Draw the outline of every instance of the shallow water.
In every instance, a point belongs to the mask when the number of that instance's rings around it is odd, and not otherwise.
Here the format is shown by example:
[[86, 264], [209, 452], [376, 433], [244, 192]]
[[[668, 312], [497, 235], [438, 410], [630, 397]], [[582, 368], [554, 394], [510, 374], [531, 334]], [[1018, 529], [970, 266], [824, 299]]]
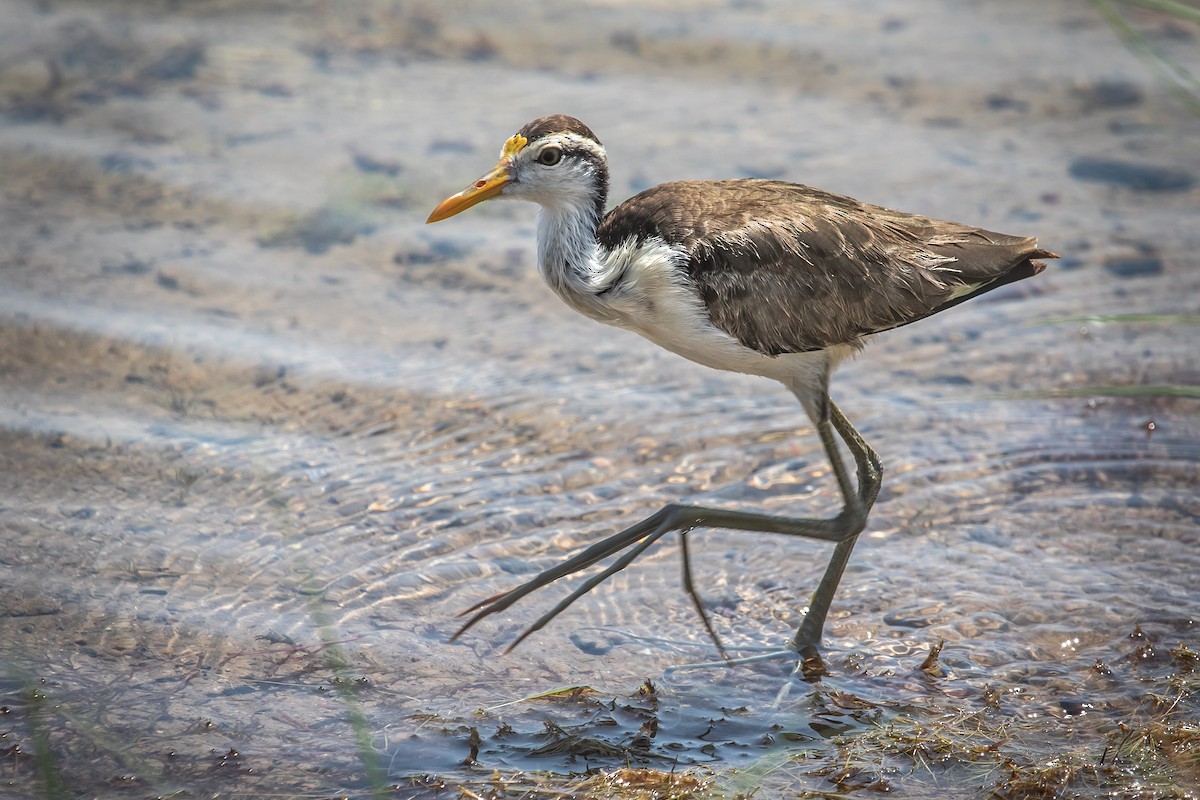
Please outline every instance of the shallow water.
[[[1200, 125], [1085, 5], [913, 3], [695, 4], [685, 13], [605, 2], [571, 9], [535, 5], [243, 4], [7, 3], [0, 27], [0, 714], [0, 791], [13, 795], [352, 794], [394, 785], [407, 797], [517, 769], [568, 775], [594, 767], [704, 765], [728, 791], [848, 791], [856, 786], [803, 766], [901, 714], [931, 720], [987, 708], [1030, 724], [1013, 748], [1031, 760], [1066, 741], [1100, 751], [1118, 725], [1144, 712], [1145, 687], [1171, 670], [1171, 650], [1197, 642], [1200, 445], [1196, 187]], [[580, 115], [609, 146], [615, 199], [669, 178], [755, 175], [803, 181], [879, 203], [1036, 236], [1064, 257], [1041, 276], [882, 338], [836, 375], [833, 394], [886, 462], [884, 489], [844, 579], [825, 634], [831, 676], [816, 686], [787, 682], [784, 661], [716, 672], [668, 668], [716, 657], [679, 581], [678, 545], [666, 540], [507, 656], [502, 647], [566, 592], [550, 588], [451, 643], [458, 612], [672, 501], [684, 499], [788, 513], [831, 513], [837, 502], [819, 446], [791, 395], [767, 382], [700, 369], [626, 333], [601, 329], [560, 306], [534, 273], [533, 208], [495, 203], [433, 228], [422, 225], [428, 210], [490, 166], [500, 143], [528, 118], [551, 111]], [[698, 530], [690, 539], [704, 601], [724, 642], [738, 653], [786, 643], [828, 558], [825, 546], [773, 537]], [[890, 763], [879, 774], [896, 795], [918, 797], [992, 784], [969, 771], [908, 771]], [[1195, 72], [1197, 27], [1145, 15], [1136, 24]], [[941, 678], [917, 669], [931, 647], [944, 640]], [[591, 686], [595, 693], [513, 702], [563, 686]]]

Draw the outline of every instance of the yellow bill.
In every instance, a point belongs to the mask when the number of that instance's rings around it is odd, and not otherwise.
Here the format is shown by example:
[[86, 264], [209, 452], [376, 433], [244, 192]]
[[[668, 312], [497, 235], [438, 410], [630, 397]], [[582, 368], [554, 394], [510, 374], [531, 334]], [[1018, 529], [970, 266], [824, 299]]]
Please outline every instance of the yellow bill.
[[527, 141], [523, 136], [517, 135], [510, 138], [505, 144], [499, 161], [493, 169], [462, 191], [442, 201], [432, 212], [427, 219], [427, 224], [439, 221], [455, 215], [479, 203], [500, 195], [503, 190], [512, 180], [510, 169], [513, 157], [524, 147]]

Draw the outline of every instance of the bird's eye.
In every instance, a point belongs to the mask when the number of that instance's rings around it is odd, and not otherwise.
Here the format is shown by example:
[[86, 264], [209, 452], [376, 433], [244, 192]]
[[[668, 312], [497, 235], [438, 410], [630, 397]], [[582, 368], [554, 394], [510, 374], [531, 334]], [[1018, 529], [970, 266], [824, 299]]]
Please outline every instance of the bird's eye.
[[540, 152], [536, 160], [540, 163], [547, 166], [553, 166], [560, 162], [562, 155], [562, 150], [557, 147], [548, 147]]

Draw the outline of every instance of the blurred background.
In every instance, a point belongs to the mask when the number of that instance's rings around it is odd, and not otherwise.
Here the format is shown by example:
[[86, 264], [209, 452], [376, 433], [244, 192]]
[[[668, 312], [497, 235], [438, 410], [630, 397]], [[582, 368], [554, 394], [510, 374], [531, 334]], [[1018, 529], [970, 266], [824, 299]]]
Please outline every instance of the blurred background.
[[[900, 797], [1191, 797], [1200, 780], [1196, 618], [1200, 611], [1200, 336], [1200, 92], [1200, 10], [1187, 3], [768, 0], [720, 2], [75, 2], [2, 0], [0, 19], [0, 797], [82, 797], [551, 795], [828, 797], [887, 790]], [[534, 207], [494, 202], [431, 228], [430, 209], [492, 166], [502, 142], [530, 118], [574, 114], [596, 131], [611, 156], [612, 202], [677, 178], [770, 177], [809, 184], [882, 205], [1030, 236], [1063, 257], [1040, 276], [882, 337], [834, 377], [833, 396], [885, 459], [884, 490], [843, 582], [825, 633], [831, 675], [818, 685], [789, 684], [785, 662], [733, 669], [671, 670], [717, 657], [680, 583], [677, 541], [665, 541], [507, 656], [502, 647], [569, 590], [553, 586], [450, 643], [459, 612], [677, 499], [805, 515], [839, 508], [819, 445], [791, 394], [766, 381], [710, 371], [571, 313], [536, 277]], [[737, 655], [786, 644], [827, 561], [827, 547], [772, 537], [698, 530], [689, 541], [715, 628]]]

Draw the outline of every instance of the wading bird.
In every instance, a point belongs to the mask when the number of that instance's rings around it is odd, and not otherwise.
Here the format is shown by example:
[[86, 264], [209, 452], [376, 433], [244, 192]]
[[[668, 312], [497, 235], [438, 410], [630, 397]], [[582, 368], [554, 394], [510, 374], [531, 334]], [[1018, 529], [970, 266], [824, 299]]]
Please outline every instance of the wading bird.
[[[670, 532], [680, 531], [685, 587], [718, 649], [724, 653], [692, 583], [686, 533], [701, 527], [777, 533], [831, 542], [834, 552], [788, 650], [800, 656], [807, 677], [824, 673], [818, 650], [827, 613], [852, 550], [881, 487], [882, 470], [879, 458], [827, 394], [831, 373], [838, 364], [863, 346], [866, 337], [920, 320], [1003, 285], [1038, 274], [1054, 254], [1038, 248], [1036, 240], [890, 210], [806, 186], [771, 180], [678, 181], [650, 188], [605, 213], [609, 180], [606, 151], [594, 133], [578, 119], [560, 114], [532, 120], [504, 143], [498, 164], [475, 183], [439, 204], [426, 221], [435, 223], [495, 197], [532, 201], [540, 206], [537, 240], [539, 272], [553, 291], [572, 308], [595, 320], [634, 331], [656, 344], [705, 366], [777, 379], [795, 395], [817, 431], [841, 491], [844, 509], [833, 518], [801, 518], [674, 504], [583, 551], [516, 588], [480, 602], [465, 613], [476, 612], [454, 636], [545, 585], [626, 551], [524, 631], [510, 649]], [[857, 484], [842, 462], [837, 436], [846, 444], [856, 464]]]

